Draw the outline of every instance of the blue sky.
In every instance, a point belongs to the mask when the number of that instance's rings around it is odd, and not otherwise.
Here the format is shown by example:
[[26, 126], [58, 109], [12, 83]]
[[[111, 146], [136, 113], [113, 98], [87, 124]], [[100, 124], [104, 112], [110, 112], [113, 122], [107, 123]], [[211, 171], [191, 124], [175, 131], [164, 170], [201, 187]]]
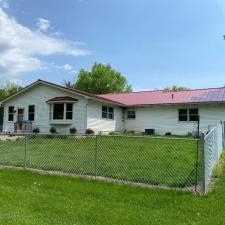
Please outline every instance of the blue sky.
[[90, 69], [94, 62], [110, 63], [114, 68], [122, 73], [132, 85], [134, 90], [160, 89], [175, 84], [195, 88], [225, 86], [225, 42], [223, 38], [225, 31], [225, 0], [159, 0], [155, 1], [147, 0], [68, 0], [64, 1], [48, 0], [0, 0], [0, 70], [1, 84], [6, 80], [18, 80], [24, 85], [34, 81], [38, 78], [62, 84], [64, 80], [74, 80], [80, 68]]

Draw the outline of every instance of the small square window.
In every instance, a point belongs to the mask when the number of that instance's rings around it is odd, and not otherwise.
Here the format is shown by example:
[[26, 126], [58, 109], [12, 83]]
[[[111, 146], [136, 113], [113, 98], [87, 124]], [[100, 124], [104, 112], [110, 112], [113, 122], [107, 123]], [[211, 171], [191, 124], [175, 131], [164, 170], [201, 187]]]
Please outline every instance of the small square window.
[[135, 111], [127, 111], [127, 119], [135, 119], [136, 118], [136, 114]]

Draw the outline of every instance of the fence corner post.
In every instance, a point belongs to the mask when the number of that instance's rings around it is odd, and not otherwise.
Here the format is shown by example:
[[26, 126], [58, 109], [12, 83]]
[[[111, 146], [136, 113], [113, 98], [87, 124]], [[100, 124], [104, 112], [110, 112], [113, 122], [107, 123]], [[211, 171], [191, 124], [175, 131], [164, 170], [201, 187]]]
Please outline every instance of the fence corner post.
[[206, 191], [205, 173], [205, 134], [203, 133], [202, 132], [200, 137], [201, 143], [201, 169], [202, 167], [201, 172], [201, 192], [204, 194]]

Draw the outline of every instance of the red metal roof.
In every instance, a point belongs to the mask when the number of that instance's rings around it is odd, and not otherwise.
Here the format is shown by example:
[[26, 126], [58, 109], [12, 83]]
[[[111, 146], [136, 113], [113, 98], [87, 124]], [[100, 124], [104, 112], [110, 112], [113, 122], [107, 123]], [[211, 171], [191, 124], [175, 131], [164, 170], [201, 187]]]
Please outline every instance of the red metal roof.
[[[127, 93], [105, 94], [97, 95], [78, 90], [76, 89], [70, 88], [42, 80], [38, 80], [31, 84], [12, 95], [3, 100], [2, 103], [25, 91], [29, 88], [38, 83], [42, 83], [57, 87], [71, 92], [80, 94], [98, 100], [111, 102], [111, 103], [123, 106], [134, 106], [151, 105], [180, 104], [215, 103], [225, 103], [225, 87], [217, 88], [199, 89], [183, 91], [174, 92], [170, 91], [159, 90], [153, 91], [147, 91]], [[48, 101], [61, 101], [58, 99], [52, 99]], [[67, 101], [71, 101], [71, 99], [67, 99]], [[63, 96], [67, 98], [67, 97], [72, 98], [68, 96]], [[65, 102], [65, 99], [61, 100]]]
[[75, 102], [73, 101], [78, 101], [78, 100], [72, 97], [68, 96], [62, 96], [58, 97], [55, 97], [47, 101], [48, 102], [63, 102], [67, 101], [68, 103], [68, 101]]
[[115, 101], [128, 106], [147, 105], [153, 105], [176, 104], [180, 104], [203, 103], [220, 103], [224, 102], [225, 104], [225, 88], [211, 88], [207, 89], [201, 89], [182, 91], [178, 91], [176, 92], [160, 90], [152, 91], [134, 92], [130, 93], [112, 94], [107, 94], [97, 95], [99, 96], [106, 99], [110, 101]]

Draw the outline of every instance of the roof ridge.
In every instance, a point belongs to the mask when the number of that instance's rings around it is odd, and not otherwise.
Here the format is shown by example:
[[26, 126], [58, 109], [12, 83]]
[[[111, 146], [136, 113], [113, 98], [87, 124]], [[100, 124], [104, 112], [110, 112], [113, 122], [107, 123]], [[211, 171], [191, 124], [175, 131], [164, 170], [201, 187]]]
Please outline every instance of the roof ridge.
[[128, 92], [112, 93], [101, 94], [97, 94], [97, 96], [108, 95], [126, 94], [139, 93], [154, 92], [171, 92], [175, 93], [180, 92], [197, 91], [202, 90], [220, 89], [225, 89], [225, 87], [214, 87], [210, 88], [199, 88], [186, 90], [176, 91], [166, 90], [162, 89], [158, 90], [152, 90], [140, 91]]

